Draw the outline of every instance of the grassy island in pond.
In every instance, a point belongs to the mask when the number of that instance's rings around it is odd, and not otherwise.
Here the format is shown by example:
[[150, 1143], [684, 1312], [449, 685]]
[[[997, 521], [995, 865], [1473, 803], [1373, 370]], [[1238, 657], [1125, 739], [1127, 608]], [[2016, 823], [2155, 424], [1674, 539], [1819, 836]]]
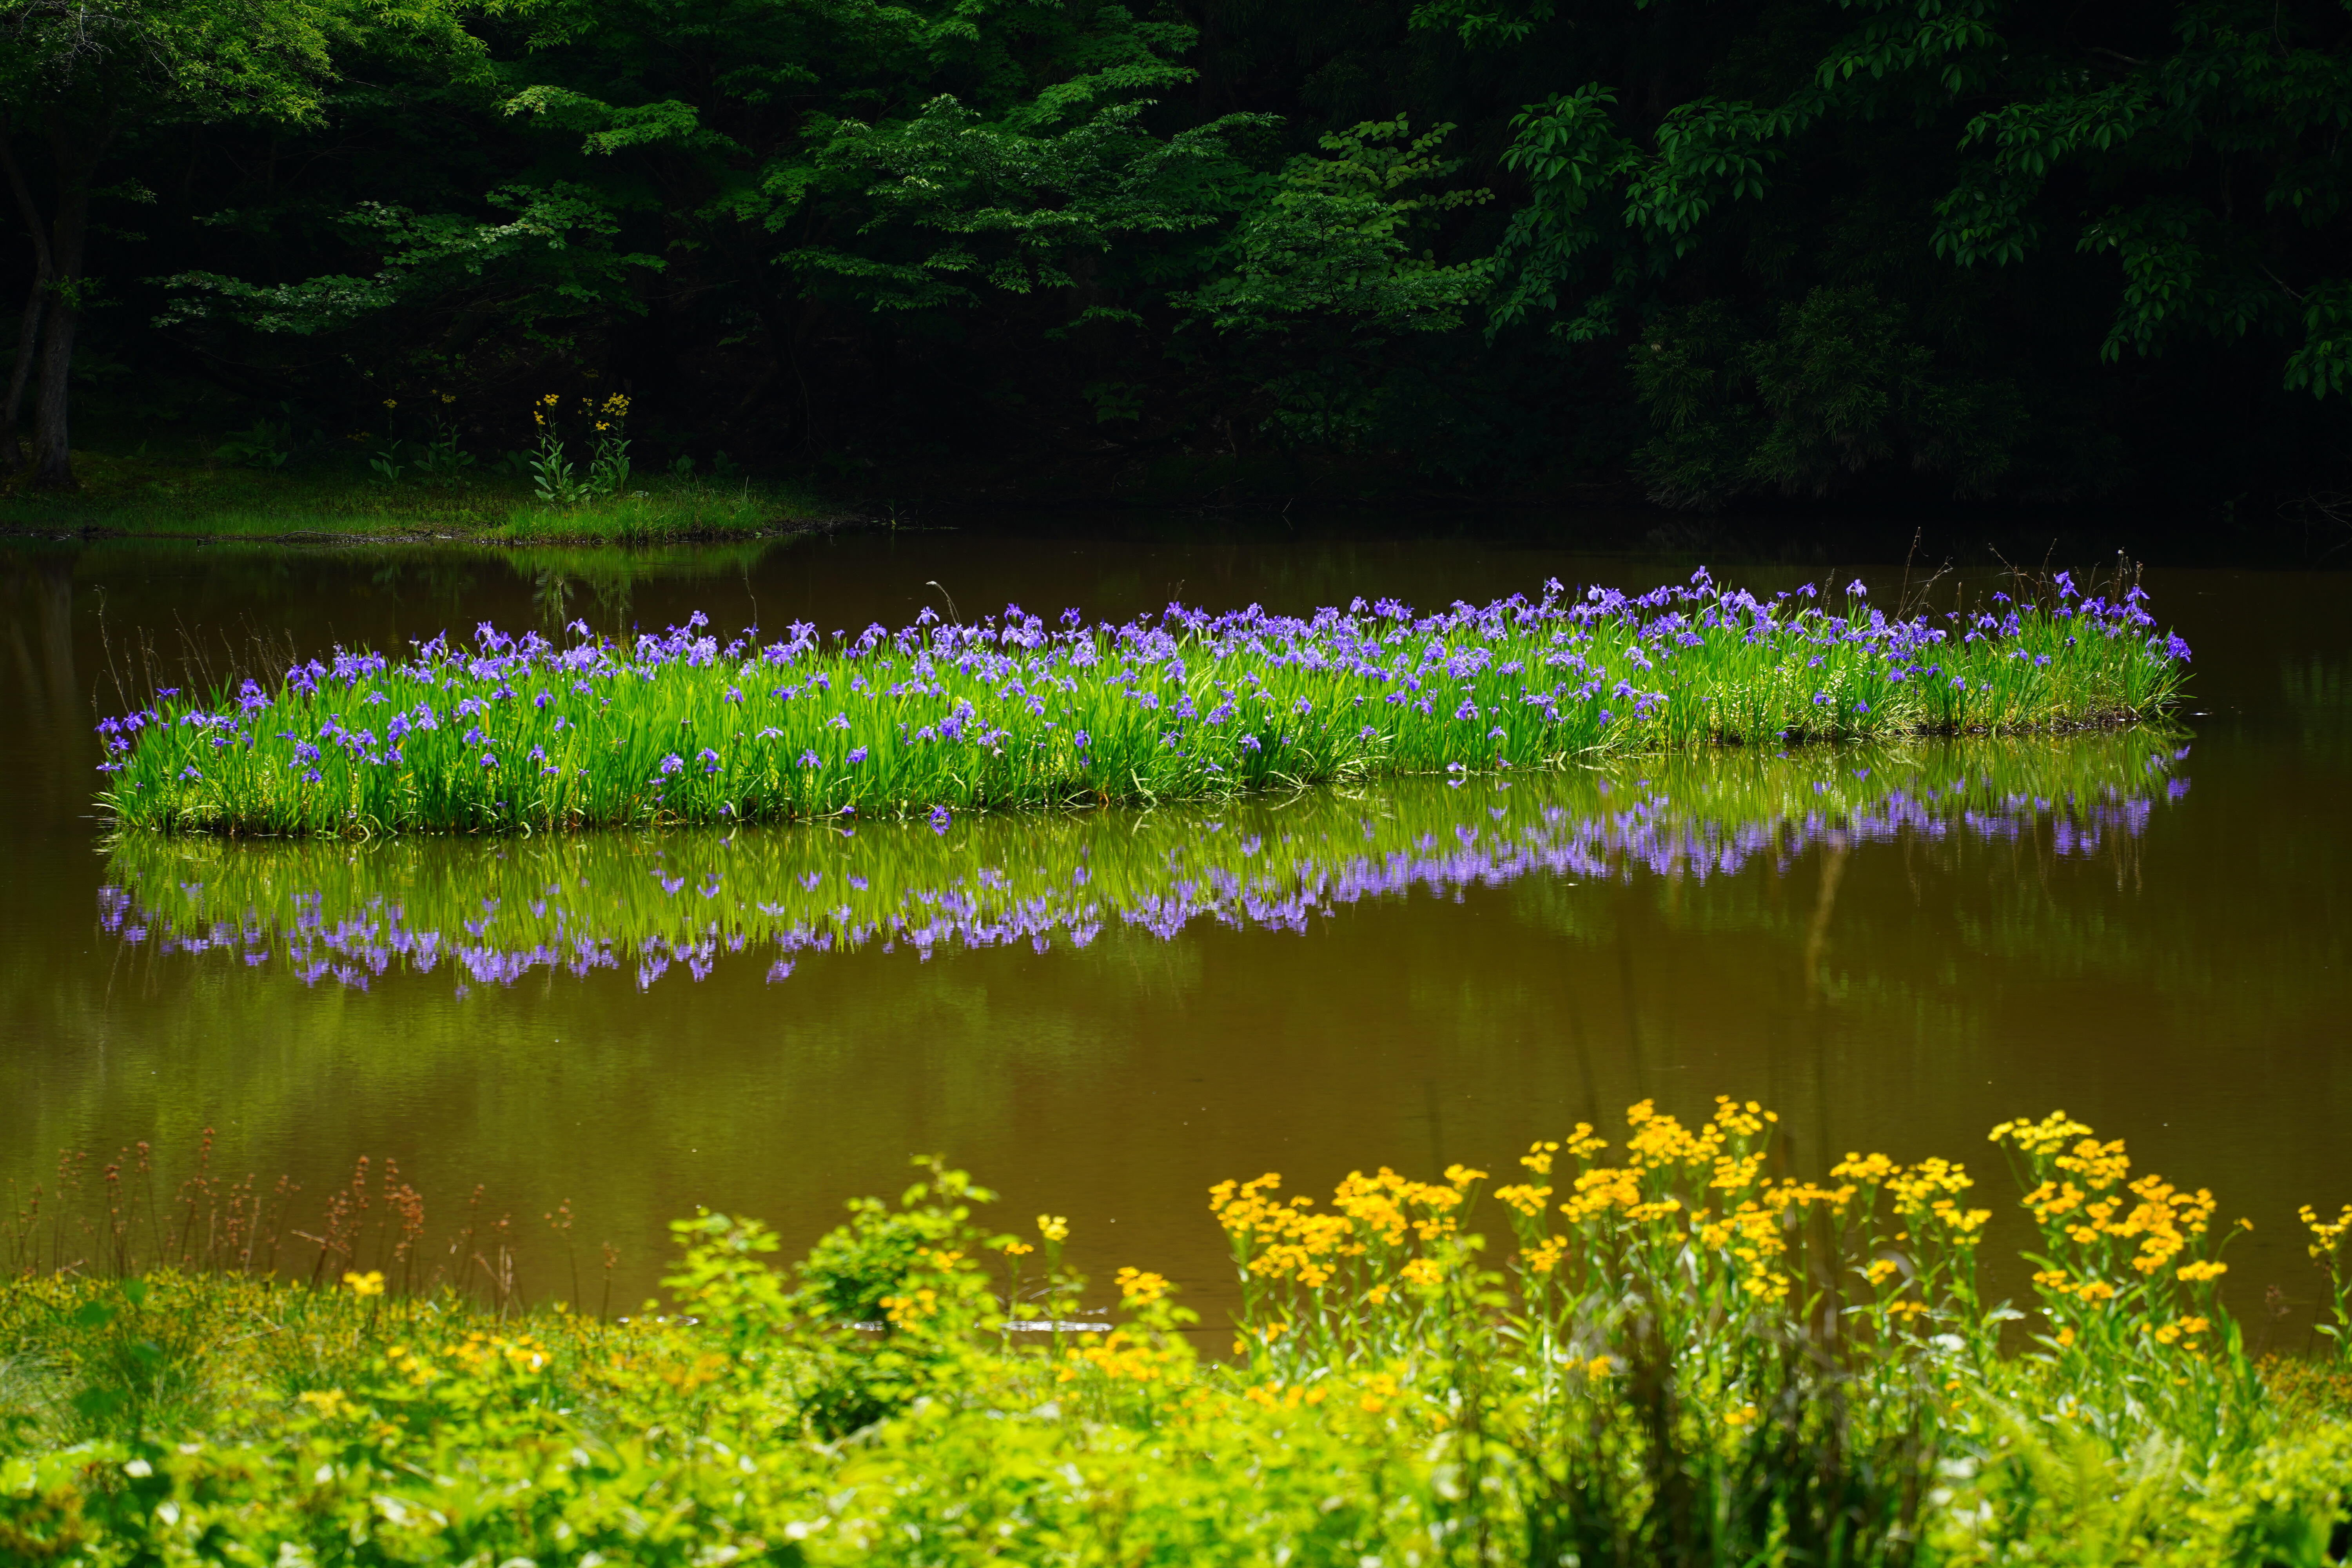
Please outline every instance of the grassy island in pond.
[[1122, 626], [1087, 625], [1072, 610], [1053, 625], [1016, 608], [971, 626], [924, 616], [896, 632], [710, 635], [701, 616], [663, 636], [607, 641], [575, 622], [568, 644], [482, 626], [467, 645], [436, 636], [401, 657], [348, 650], [291, 668], [272, 689], [255, 680], [202, 695], [164, 689], [146, 709], [105, 721], [107, 804], [124, 827], [265, 834], [489, 831], [932, 813], [1194, 798], [1385, 774], [1550, 767], [1627, 751], [2110, 724], [2151, 717], [2178, 695], [2189, 649], [2157, 629], [2137, 585], [2085, 597], [2063, 573], [2027, 602], [1997, 593], [1981, 607], [1888, 616], [1853, 584], [1830, 605], [1811, 588], [1765, 600], [1717, 586], [1702, 569], [1690, 583], [1639, 595], [1559, 588], [1423, 616], [1391, 600], [1297, 616], [1171, 609]]
[[[424, 1200], [387, 1171], [337, 1195], [316, 1236], [292, 1229], [272, 1194], [200, 1173], [161, 1205], [116, 1192], [89, 1226], [53, 1207], [0, 1231], [0, 1546], [9, 1563], [887, 1564], [1693, 1565], [2157, 1564], [2318, 1567], [2334, 1560], [2352, 1466], [2352, 1318], [2341, 1248], [2352, 1215], [2300, 1216], [2327, 1283], [2326, 1359], [2257, 1358], [2221, 1300], [2230, 1223], [2209, 1192], [2174, 1186], [2062, 1112], [1994, 1129], [2021, 1198], [1998, 1213], [1961, 1163], [1852, 1153], [1796, 1175], [1771, 1111], [1727, 1098], [1692, 1124], [1641, 1101], [1610, 1137], [1581, 1124], [1528, 1148], [1504, 1179], [1457, 1164], [1429, 1179], [1350, 1173], [1327, 1205], [1267, 1174], [1211, 1191], [1241, 1287], [1234, 1329], [1202, 1337], [1164, 1277], [1128, 1266], [1098, 1294], [1063, 1264], [1068, 1224], [1048, 1214], [1008, 1235], [980, 1223], [990, 1194], [937, 1163], [895, 1205], [865, 1199], [790, 1272], [758, 1224], [708, 1213], [678, 1224], [672, 1316], [518, 1307], [504, 1251], [470, 1223], [451, 1248], [428, 1237]], [[1990, 1247], [2017, 1249], [2032, 1271], [1979, 1264]], [[2015, 1278], [2015, 1308], [1986, 1280]]]

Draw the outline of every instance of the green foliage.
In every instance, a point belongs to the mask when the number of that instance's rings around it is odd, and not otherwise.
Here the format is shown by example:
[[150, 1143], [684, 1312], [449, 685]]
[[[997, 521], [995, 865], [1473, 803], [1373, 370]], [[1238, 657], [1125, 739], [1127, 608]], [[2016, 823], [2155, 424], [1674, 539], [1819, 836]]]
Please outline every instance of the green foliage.
[[0, 532], [77, 531], [95, 536], [362, 542], [417, 538], [520, 543], [658, 543], [701, 539], [745, 539], [800, 532], [840, 520], [841, 513], [793, 487], [739, 477], [725, 484], [667, 474], [632, 476], [633, 490], [590, 506], [562, 510], [541, 505], [531, 493], [529, 451], [519, 474], [509, 462], [478, 466], [431, 438], [396, 442], [387, 458], [402, 483], [370, 482], [371, 461], [388, 451], [383, 442], [347, 454], [308, 448], [283, 466], [201, 466], [184, 461], [76, 453], [80, 491], [0, 493]]
[[1565, 767], [1613, 752], [2118, 722], [2157, 716], [2179, 693], [2186, 645], [2154, 636], [2137, 588], [2088, 601], [2062, 575], [2044, 604], [1892, 622], [1853, 584], [1841, 613], [1814, 605], [1815, 591], [1768, 603], [1724, 592], [1700, 571], [1690, 586], [1575, 602], [1561, 588], [1423, 619], [1396, 602], [1297, 620], [1172, 611], [1166, 623], [1064, 627], [1009, 611], [1003, 624], [914, 626], [824, 647], [810, 625], [763, 647], [752, 629], [721, 646], [693, 624], [631, 647], [591, 639], [583, 622], [570, 648], [484, 631], [478, 655], [434, 641], [405, 664], [342, 650], [337, 666], [295, 667], [278, 689], [160, 695], [154, 708], [101, 724], [110, 753], [101, 799], [122, 826], [164, 830], [346, 834], [574, 828], [615, 824], [748, 821], [1205, 798], [1385, 774]]
[[1653, 341], [1632, 351], [1632, 378], [1657, 431], [1633, 459], [1655, 500], [1676, 506], [1709, 506], [1743, 492], [1771, 489], [1786, 495], [1824, 496], [1877, 465], [1899, 458], [1915, 469], [1945, 475], [1960, 496], [1984, 495], [2007, 468], [2022, 418], [2018, 394], [2007, 383], [1969, 381], [1937, 366], [1933, 351], [1906, 336], [1903, 311], [1861, 289], [1821, 289], [1780, 310], [1774, 334], [1748, 339], [1720, 303], [1709, 302], [1667, 315], [1653, 330]]
[[224, 440], [215, 450], [219, 459], [261, 469], [283, 468], [293, 456], [295, 444], [290, 422], [260, 419], [248, 428]]
[[561, 183], [545, 187], [509, 186], [487, 194], [486, 204], [513, 213], [505, 222], [486, 223], [450, 213], [422, 214], [384, 203], [361, 203], [340, 220], [351, 244], [376, 252], [381, 267], [371, 277], [329, 276], [266, 286], [211, 272], [186, 272], [159, 280], [173, 296], [155, 321], [163, 328], [223, 316], [261, 331], [307, 337], [333, 333], [404, 304], [458, 305], [480, 316], [534, 321], [590, 308], [633, 309], [632, 280], [638, 272], [661, 268], [659, 257], [614, 250], [619, 223], [608, 206], [586, 185]]
[[[2158, 1302], [2074, 1299], [2104, 1326], [2082, 1337], [2001, 1334], [2018, 1314], [1975, 1295], [1972, 1258], [1990, 1220], [1957, 1163], [1853, 1155], [1813, 1179], [1780, 1173], [1769, 1112], [1724, 1100], [1695, 1125], [1635, 1105], [1619, 1154], [1585, 1125], [1529, 1149], [1523, 1180], [1487, 1191], [1486, 1172], [1349, 1176], [1328, 1206], [1280, 1196], [1277, 1175], [1213, 1190], [1244, 1293], [1234, 1360], [1201, 1358], [1164, 1277], [1120, 1268], [1110, 1326], [1015, 1338], [1024, 1244], [971, 1226], [983, 1191], [934, 1160], [898, 1205], [864, 1200], [789, 1279], [757, 1224], [709, 1214], [679, 1224], [674, 1313], [613, 1323], [561, 1309], [499, 1315], [354, 1274], [334, 1290], [169, 1272], [121, 1282], [30, 1272], [0, 1285], [0, 1549], [15, 1563], [596, 1560], [671, 1566], [748, 1560], [824, 1564], [1034, 1563], [1636, 1564], [2323, 1564], [2347, 1505], [2352, 1384], [2313, 1363], [2251, 1363], [2234, 1339], [2189, 1346]], [[2077, 1210], [2072, 1223], [2128, 1250], [2158, 1242], [2190, 1298], [2211, 1298], [2198, 1195], [2140, 1175], [2141, 1205]], [[2126, 1178], [2122, 1148], [2054, 1119], [2000, 1131], [2103, 1197]], [[1491, 1267], [1479, 1205], [1506, 1210], [1516, 1245]], [[2077, 1285], [2147, 1271], [2084, 1255]], [[834, 1318], [864, 1303], [883, 1315], [866, 1329]], [[1039, 1216], [1049, 1260], [1066, 1224]]]
[[1487, 268], [1480, 260], [1442, 267], [1427, 250], [1412, 252], [1412, 233], [1437, 214], [1492, 199], [1490, 190], [1416, 190], [1455, 174], [1461, 161], [1440, 159], [1435, 151], [1455, 127], [1441, 124], [1413, 138], [1404, 115], [1391, 121], [1369, 122], [1319, 139], [1326, 156], [1302, 155], [1290, 161], [1265, 197], [1242, 219], [1230, 244], [1230, 271], [1185, 299], [1188, 309], [1222, 329], [1256, 333], [1294, 331], [1307, 321], [1328, 317], [1367, 332], [1424, 331], [1453, 328], [1482, 292]]
[[[2173, 6], [2166, 38], [2139, 57], [2102, 48], [2096, 68], [2085, 68], [2024, 9], [1991, 0], [1919, 5], [1869, 0], [1822, 13], [1823, 42], [1813, 67], [1766, 100], [1705, 95], [1670, 107], [1649, 132], [1650, 150], [1621, 126], [1615, 92], [1597, 81], [1521, 111], [1505, 162], [1529, 177], [1533, 195], [1503, 246], [1511, 280], [1496, 319], [1515, 321], [1538, 307], [1573, 335], [1607, 331], [1631, 281], [1688, 256], [1732, 204], [1768, 200], [1774, 171], [1813, 151], [1828, 128], [1871, 124], [1891, 115], [1957, 119], [1960, 155], [1937, 204], [1931, 249], [1961, 268], [2023, 263], [2071, 205], [2082, 252], [2114, 256], [2121, 265], [2121, 299], [2102, 352], [2150, 353], [2188, 332], [2230, 341], [2257, 330], [2304, 334], [2283, 371], [2286, 384], [2323, 396], [2345, 384], [2337, 337], [2347, 279], [2334, 275], [2321, 236], [2341, 221], [2352, 191], [2332, 145], [2346, 127], [2352, 64], [2341, 26], [2302, 9], [2230, 3]], [[1531, 7], [1511, 29], [1462, 3], [1423, 6], [1418, 23], [1454, 27], [1472, 41], [1515, 38], [1550, 18], [1549, 6]], [[1613, 254], [1611, 282], [1578, 314], [1562, 295], [1595, 256]], [[2219, 160], [2233, 166], [2217, 190], [2179, 188], [2179, 176]], [[1622, 194], [1613, 212], [1594, 198]]]
[[[26, 189], [86, 196], [106, 285], [59, 271], [46, 287], [125, 363], [197, 365], [263, 406], [293, 395], [346, 426], [392, 386], [426, 381], [457, 391], [476, 450], [520, 447], [514, 389], [591, 371], [664, 408], [639, 445], [725, 444], [755, 470], [820, 473], [854, 486], [952, 484], [1135, 491], [1184, 476], [1228, 497], [1346, 482], [1365, 491], [1617, 482], [1630, 468], [1658, 495], [1706, 505], [1848, 489], [2048, 500], [2137, 481], [2155, 495], [2319, 497], [2342, 490], [2352, 386], [2352, 197], [2340, 153], [2352, 36], [2326, 0], [2175, 0], [2066, 19], [2015, 0], [1559, 6], [1550, 0], [1427, 0], [1162, 13], [1071, 0], [866, 5], [856, 0], [546, 0], [473, 13], [319, 0], [230, 0], [182, 15], [131, 7], [73, 37], [53, 6], [19, 0], [0, 87], [8, 129], [60, 119], [72, 156]], [[1628, 408], [1662, 405], [1650, 344], [1684, 358], [1666, 425], [1644, 431]], [[1738, 342], [1710, 360], [1702, 311]], [[138, 233], [105, 221], [137, 202]]]

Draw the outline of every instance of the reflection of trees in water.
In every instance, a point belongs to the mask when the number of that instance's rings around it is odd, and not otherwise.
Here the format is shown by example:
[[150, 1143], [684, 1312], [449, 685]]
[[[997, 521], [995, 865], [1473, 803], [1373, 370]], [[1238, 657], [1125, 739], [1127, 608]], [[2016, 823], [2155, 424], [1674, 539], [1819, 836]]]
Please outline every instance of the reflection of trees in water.
[[691, 581], [739, 575], [750, 590], [753, 572], [770, 553], [790, 548], [805, 535], [719, 546], [680, 546], [637, 550], [619, 548], [518, 551], [509, 563], [530, 583], [533, 612], [542, 626], [559, 628], [577, 615], [583, 592], [607, 624], [626, 624], [637, 585], [649, 581]]
[[19, 788], [27, 772], [38, 782], [45, 816], [52, 820], [69, 805], [67, 798], [74, 791], [72, 765], [94, 752], [90, 731], [93, 716], [89, 694], [80, 690], [73, 638], [71, 558], [47, 556], [0, 576], [0, 603], [5, 603], [9, 652], [23, 710], [16, 725], [20, 756], [46, 760], [18, 773]]
[[2346, 661], [2314, 654], [2302, 663], [2287, 662], [2281, 666], [2282, 697], [2297, 721], [2301, 749], [2314, 759], [2339, 763], [2352, 758], [2352, 679], [2348, 679]]
[[[1791, 1003], [1906, 1018], [1940, 1017], [1950, 1032], [1987, 1031], [2025, 985], [2091, 984], [2158, 1000], [2168, 1010], [2227, 1009], [2245, 1031], [2290, 1030], [2341, 994], [2342, 938], [2325, 907], [2297, 910], [2292, 900], [2327, 897], [2328, 880], [2309, 868], [2341, 865], [2352, 853], [2352, 824], [2317, 824], [2294, 846], [2301, 873], [2259, 874], [2204, 835], [2234, 831], [2208, 819], [2194, 841], [2174, 827], [2158, 842], [2126, 824], [2092, 833], [2082, 814], [2064, 809], [2036, 813], [2005, 833], [1906, 829], [1874, 844], [1824, 833], [1771, 876], [1716, 879], [1702, 888], [1675, 874], [1628, 882], [1609, 897], [1538, 879], [1512, 889], [1518, 914], [1594, 954], [1654, 950], [1675, 937], [1763, 942], [1789, 977]], [[2161, 854], [2161, 887], [2147, 888], [2151, 853]]]

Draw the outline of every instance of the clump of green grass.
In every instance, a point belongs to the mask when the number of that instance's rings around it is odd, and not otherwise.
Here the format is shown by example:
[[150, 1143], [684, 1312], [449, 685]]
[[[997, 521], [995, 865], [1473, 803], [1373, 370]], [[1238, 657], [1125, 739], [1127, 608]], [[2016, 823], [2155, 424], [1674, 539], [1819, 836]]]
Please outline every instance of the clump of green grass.
[[2219, 1303], [2221, 1243], [2212, 1197], [2134, 1171], [2123, 1146], [2060, 1114], [1994, 1130], [2018, 1176], [2034, 1294], [2022, 1310], [1982, 1294], [1976, 1260], [1997, 1220], [1958, 1163], [1853, 1154], [1808, 1178], [1790, 1173], [1770, 1110], [1723, 1098], [1690, 1124], [1642, 1101], [1612, 1142], [1585, 1124], [1531, 1145], [1508, 1183], [1458, 1164], [1428, 1178], [1352, 1173], [1322, 1205], [1267, 1175], [1211, 1190], [1243, 1295], [1232, 1333], [1200, 1343], [1166, 1277], [1129, 1266], [1097, 1290], [1065, 1263], [1068, 1222], [1048, 1214], [1014, 1234], [982, 1223], [992, 1194], [933, 1160], [896, 1205], [864, 1199], [790, 1271], [772, 1266], [779, 1239], [753, 1221], [709, 1213], [677, 1223], [671, 1310], [620, 1321], [571, 1308], [484, 1307], [356, 1263], [321, 1289], [232, 1272], [103, 1278], [37, 1268], [0, 1284], [0, 1548], [25, 1561], [774, 1563], [936, 1565], [997, 1562], [1496, 1565], [2157, 1563], [2321, 1566], [2345, 1510], [2352, 1400], [2341, 1241], [2352, 1220], [2305, 1218], [2336, 1303], [2326, 1357], [2258, 1363]]
[[710, 537], [755, 533], [789, 521], [821, 519], [823, 510], [797, 499], [785, 500], [771, 488], [741, 480], [730, 485], [688, 478], [653, 479], [646, 487], [591, 505], [556, 509], [535, 501], [511, 508], [499, 533], [509, 540], [641, 543], [687, 537]]
[[125, 827], [277, 834], [557, 829], [622, 824], [727, 822], [1200, 798], [1384, 774], [1553, 767], [1630, 751], [2108, 724], [2157, 714], [2179, 693], [2188, 648], [2156, 633], [2137, 590], [2084, 599], [2063, 574], [2042, 602], [1889, 618], [1853, 585], [1834, 609], [1803, 593], [1766, 601], [1717, 587], [1701, 570], [1691, 584], [1633, 598], [1601, 589], [1572, 600], [1559, 588], [1423, 617], [1393, 601], [1297, 617], [1187, 611], [1089, 627], [1071, 610], [1056, 630], [1016, 608], [971, 626], [938, 621], [824, 638], [804, 623], [770, 642], [752, 629], [721, 645], [702, 619], [629, 645], [598, 638], [577, 622], [569, 646], [480, 628], [470, 649], [436, 636], [404, 658], [349, 650], [292, 668], [274, 690], [159, 691], [152, 707], [102, 722], [110, 781], [100, 797]]
[[318, 461], [291, 468], [262, 469], [194, 459], [76, 453], [79, 492], [0, 491], [0, 531], [57, 531], [158, 538], [322, 539], [437, 537], [515, 542], [652, 542], [755, 535], [835, 521], [839, 511], [787, 487], [745, 479], [727, 484], [676, 472], [641, 476], [627, 493], [583, 504], [551, 508], [536, 499], [526, 475], [472, 470], [442, 483], [406, 478], [392, 482], [347, 462]]

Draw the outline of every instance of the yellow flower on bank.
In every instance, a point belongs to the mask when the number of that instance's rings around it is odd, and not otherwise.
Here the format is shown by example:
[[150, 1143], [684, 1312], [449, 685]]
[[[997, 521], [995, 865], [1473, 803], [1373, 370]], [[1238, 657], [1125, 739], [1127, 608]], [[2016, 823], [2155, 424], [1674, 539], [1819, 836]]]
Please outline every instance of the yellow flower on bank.
[[379, 1271], [369, 1271], [365, 1273], [348, 1272], [343, 1275], [342, 1282], [357, 1298], [365, 1299], [384, 1295], [386, 1287], [383, 1275]]
[[382, 400], [382, 406], [388, 410], [397, 408], [397, 400], [388, 397]]
[[299, 1402], [309, 1406], [322, 1419], [332, 1419], [352, 1413], [353, 1407], [342, 1391], [338, 1389], [305, 1391], [298, 1395]]
[[1121, 1294], [1123, 1303], [1131, 1307], [1149, 1305], [1160, 1300], [1169, 1290], [1169, 1282], [1163, 1275], [1122, 1266], [1116, 1274], [1115, 1282]]
[[1036, 1219], [1037, 1227], [1044, 1239], [1050, 1243], [1058, 1243], [1066, 1239], [1068, 1234], [1068, 1225], [1066, 1217], [1040, 1214]]

